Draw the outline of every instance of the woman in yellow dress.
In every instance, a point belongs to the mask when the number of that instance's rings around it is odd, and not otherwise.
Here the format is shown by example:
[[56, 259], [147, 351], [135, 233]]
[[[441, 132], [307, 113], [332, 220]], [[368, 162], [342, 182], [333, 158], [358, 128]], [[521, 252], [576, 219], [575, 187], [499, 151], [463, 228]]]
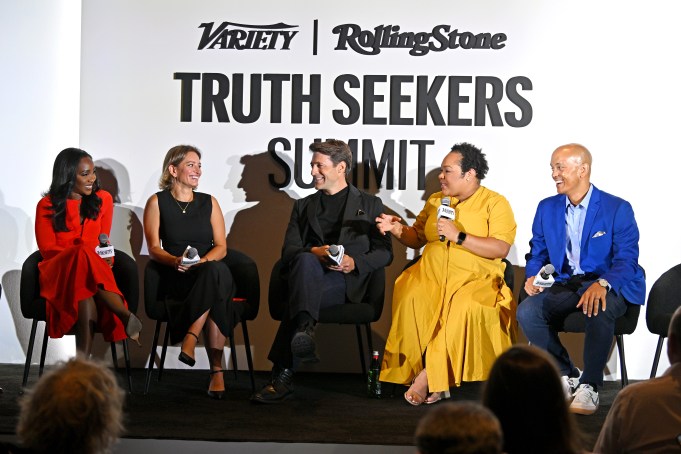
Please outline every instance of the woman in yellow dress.
[[[479, 184], [489, 169], [484, 154], [476, 147], [467, 143], [455, 144], [443, 160], [439, 177], [441, 192], [431, 195], [412, 227], [401, 224], [399, 217], [383, 214], [375, 220], [381, 233], [389, 232], [404, 245], [417, 249], [425, 246], [420, 260], [403, 272], [395, 282], [392, 311], [392, 323], [382, 362], [381, 381], [411, 385], [404, 397], [412, 405], [436, 403], [444, 392], [464, 381], [481, 381], [486, 379], [495, 359], [515, 342], [517, 330], [515, 315], [516, 307], [511, 291], [503, 279], [505, 266], [501, 259], [506, 257], [515, 238], [516, 226], [510, 205], [505, 198]], [[439, 211], [447, 197], [455, 218], [450, 220]]]

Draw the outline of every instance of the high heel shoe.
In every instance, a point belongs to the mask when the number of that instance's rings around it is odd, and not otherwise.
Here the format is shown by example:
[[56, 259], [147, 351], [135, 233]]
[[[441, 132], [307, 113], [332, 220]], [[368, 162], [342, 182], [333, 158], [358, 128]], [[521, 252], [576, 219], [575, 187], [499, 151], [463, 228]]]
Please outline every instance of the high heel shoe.
[[140, 333], [142, 328], [142, 324], [140, 320], [131, 312], [129, 313], [128, 319], [125, 326], [125, 330], [127, 337], [136, 342], [139, 347], [141, 347], [141, 344], [139, 340]]
[[[178, 356], [178, 360], [183, 363], [189, 366], [189, 367], [193, 367], [196, 363], [195, 358], [192, 357], [185, 353], [182, 350]], [[199, 339], [197, 335], [190, 331], [188, 331], [186, 335], [190, 335], [196, 338], [197, 343]]]
[[[404, 397], [406, 401], [410, 404], [414, 406], [418, 406], [422, 404], [426, 401], [426, 397], [413, 389], [417, 378], [425, 371], [421, 371], [412, 381], [410, 388], [404, 393]], [[427, 387], [426, 390], [427, 393]]]
[[[207, 395], [212, 398], [218, 400], [222, 400], [226, 391], [225, 389], [221, 390], [212, 390], [208, 389], [207, 391]], [[223, 373], [227, 371], [223, 369], [218, 369], [220, 370], [214, 370], [210, 371], [209, 375], [212, 377], [214, 374], [219, 373]], [[209, 381], [209, 388], [210, 386], [210, 379]]]

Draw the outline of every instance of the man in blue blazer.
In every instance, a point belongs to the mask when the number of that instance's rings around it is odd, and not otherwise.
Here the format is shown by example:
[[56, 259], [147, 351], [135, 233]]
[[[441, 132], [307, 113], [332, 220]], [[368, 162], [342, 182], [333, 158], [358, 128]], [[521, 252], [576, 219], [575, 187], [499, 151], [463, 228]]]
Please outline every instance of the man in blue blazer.
[[[361, 302], [367, 289], [372, 272], [390, 264], [393, 257], [390, 237], [381, 234], [374, 221], [383, 211], [383, 204], [378, 197], [364, 193], [346, 181], [352, 165], [352, 154], [348, 145], [338, 139], [310, 144], [312, 153], [311, 172], [317, 192], [295, 202], [287, 229], [282, 250], [282, 276], [287, 282], [288, 305], [268, 356], [273, 365], [272, 380], [250, 398], [255, 402], [268, 403], [280, 402], [292, 393], [294, 357], [303, 362], [317, 362], [314, 331], [320, 309], [340, 304]], [[337, 254], [337, 262], [330, 258], [330, 245], [343, 245], [344, 254]]]
[[[552, 176], [559, 194], [545, 199], [539, 203], [532, 228], [531, 250], [527, 257], [525, 290], [529, 297], [518, 306], [517, 318], [530, 343], [546, 350], [555, 357], [560, 369], [567, 395], [573, 398], [569, 409], [574, 413], [593, 414], [599, 406], [598, 389], [603, 383], [603, 372], [612, 343], [616, 319], [625, 313], [627, 303], [643, 305], [645, 298], [645, 281], [643, 271], [638, 264], [639, 246], [639, 234], [632, 207], [628, 202], [600, 190], [590, 183], [591, 153], [579, 144], [568, 144], [555, 149], [551, 159]], [[584, 370], [582, 374], [574, 365], [551, 325], [577, 310], [585, 316]], [[544, 271], [543, 267], [549, 264], [555, 267], [555, 284], [547, 288], [536, 284], [535, 278]]]

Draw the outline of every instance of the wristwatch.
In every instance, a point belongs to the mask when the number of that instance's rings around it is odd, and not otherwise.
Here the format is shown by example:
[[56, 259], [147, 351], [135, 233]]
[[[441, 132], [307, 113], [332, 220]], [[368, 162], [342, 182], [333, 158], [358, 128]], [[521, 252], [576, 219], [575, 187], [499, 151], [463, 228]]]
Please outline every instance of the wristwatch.
[[612, 287], [610, 285], [609, 283], [606, 279], [600, 278], [597, 281], [599, 285], [600, 285], [608, 290]]
[[459, 232], [458, 237], [456, 243], [458, 245], [460, 245], [466, 240], [467, 234], [463, 232]]

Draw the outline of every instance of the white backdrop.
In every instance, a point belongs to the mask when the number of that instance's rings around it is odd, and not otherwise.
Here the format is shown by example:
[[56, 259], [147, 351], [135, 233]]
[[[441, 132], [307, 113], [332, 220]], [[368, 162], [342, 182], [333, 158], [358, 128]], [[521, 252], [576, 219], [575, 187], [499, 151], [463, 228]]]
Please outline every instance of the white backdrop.
[[[276, 328], [267, 311], [267, 282], [272, 264], [277, 259], [292, 199], [310, 192], [292, 182], [280, 191], [269, 184], [268, 173], [281, 182], [285, 170], [266, 153], [273, 138], [302, 143], [303, 182], [309, 182], [307, 144], [316, 139], [370, 140], [378, 161], [386, 141], [395, 140], [395, 179], [402, 168], [406, 175], [406, 188], [386, 189], [386, 174], [378, 193], [387, 207], [406, 217], [421, 210], [423, 191], [417, 187], [418, 174], [434, 170], [453, 142], [469, 141], [483, 148], [491, 167], [485, 185], [510, 199], [519, 229], [509, 260], [522, 268], [537, 201], [555, 192], [549, 170], [550, 152], [563, 143], [580, 142], [594, 153], [592, 181], [602, 189], [632, 202], [641, 233], [640, 261], [647, 271], [648, 287], [666, 270], [679, 262], [680, 238], [673, 233], [679, 217], [666, 201], [676, 193], [675, 176], [681, 160], [674, 140], [681, 94], [673, 88], [679, 74], [675, 61], [675, 27], [680, 7], [662, 2], [594, 2], [460, 2], [345, 1], [338, 7], [303, 1], [272, 2], [178, 1], [89, 0], [82, 5], [67, 0], [22, 2], [15, 0], [0, 5], [0, 37], [11, 45], [0, 48], [3, 63], [0, 123], [8, 146], [3, 153], [5, 165], [0, 167], [0, 273], [4, 290], [0, 307], [0, 362], [24, 362], [26, 323], [18, 312], [18, 269], [35, 246], [32, 227], [35, 203], [49, 184], [53, 158], [60, 149], [76, 145], [89, 151], [119, 195], [113, 241], [143, 264], [146, 260], [140, 221], [145, 200], [156, 190], [162, 158], [169, 147], [183, 142], [198, 146], [204, 152], [201, 190], [215, 195], [221, 204], [229, 232], [228, 245], [252, 256], [258, 262], [263, 291], [261, 309], [251, 334], [257, 369], [270, 368], [265, 357]], [[461, 85], [460, 119], [473, 119], [475, 96], [491, 96], [491, 91], [475, 90], [475, 78], [493, 77], [505, 85], [514, 77], [528, 78], [533, 88], [516, 91], [532, 108], [531, 122], [523, 127], [511, 127], [503, 116], [507, 111], [517, 119], [527, 114], [503, 92], [499, 104], [503, 126], [492, 126], [489, 113], [480, 126], [435, 125], [431, 116], [425, 125], [367, 124], [362, 120], [343, 126], [333, 118], [333, 110], [349, 111], [334, 90], [334, 81], [344, 74], [356, 76], [362, 88], [345, 88], [366, 115], [370, 103], [362, 98], [370, 74], [386, 78], [375, 86], [375, 118], [389, 117], [391, 76], [410, 76], [414, 81], [402, 84], [401, 117], [414, 118], [418, 109], [416, 77], [425, 76], [431, 85], [436, 76], [469, 76], [473, 82]], [[452, 49], [413, 57], [406, 48], [384, 48], [376, 55], [361, 55], [350, 48], [336, 49], [340, 37], [331, 30], [341, 24], [354, 24], [368, 32], [380, 25], [399, 25], [401, 32], [431, 32], [434, 26], [447, 25], [461, 32], [506, 34], [503, 49]], [[198, 49], [205, 23], [231, 22], [228, 29], [256, 30], [246, 27], [285, 23], [295, 32], [288, 50], [272, 49]], [[215, 110], [210, 121], [201, 121], [202, 81], [192, 82], [191, 121], [181, 122], [181, 84], [174, 73], [221, 73], [231, 83], [225, 106], [230, 122], [218, 122]], [[314, 367], [320, 370], [347, 370], [357, 367], [353, 334], [335, 326], [320, 333], [323, 352], [334, 358]], [[636, 332], [625, 339], [630, 378], [644, 378], [649, 372], [656, 339], [646, 329], [643, 312]], [[319, 75], [319, 123], [309, 121], [310, 106], [303, 106], [301, 121], [292, 120], [292, 82], [294, 73], [302, 76], [304, 93], [309, 94], [312, 75]], [[252, 93], [262, 94], [260, 119], [250, 124], [236, 122], [232, 101], [238, 85], [234, 73], [245, 78], [244, 113], [248, 114]], [[264, 81], [260, 92], [250, 90], [251, 75], [283, 74], [281, 122], [271, 122], [271, 82]], [[390, 325], [390, 287], [382, 319], [374, 327], [376, 344], [380, 347]], [[55, 359], [72, 353], [72, 339], [49, 343]], [[396, 247], [396, 260], [388, 275], [393, 280], [409, 255]], [[448, 113], [447, 81], [436, 98], [446, 122]], [[146, 320], [143, 352], [138, 354], [140, 366], [149, 348], [153, 324]], [[415, 141], [431, 141], [420, 169]], [[404, 168], [397, 162], [399, 140], [408, 144]], [[277, 154], [292, 168], [295, 158], [278, 143]]]

